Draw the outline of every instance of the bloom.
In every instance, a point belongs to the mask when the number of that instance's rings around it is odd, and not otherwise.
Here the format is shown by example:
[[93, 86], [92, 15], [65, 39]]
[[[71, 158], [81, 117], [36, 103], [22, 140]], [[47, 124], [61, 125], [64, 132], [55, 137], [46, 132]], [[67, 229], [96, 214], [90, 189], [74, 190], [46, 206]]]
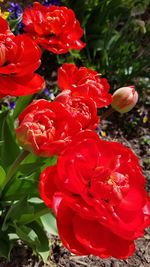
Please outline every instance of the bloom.
[[110, 87], [107, 81], [108, 80], [104, 78], [100, 78], [98, 73], [95, 71], [91, 69], [84, 67], [80, 67], [79, 70], [75, 64], [64, 63], [59, 69], [58, 72], [58, 84], [61, 90], [65, 90], [68, 89], [72, 91], [72, 95], [75, 96], [86, 96], [91, 98], [95, 101], [96, 105], [100, 108], [106, 106], [110, 104], [112, 100], [112, 95], [108, 93]]
[[71, 142], [72, 136], [78, 132], [81, 128], [79, 123], [72, 120], [72, 117], [70, 113], [66, 111], [64, 107], [60, 103], [54, 102], [50, 102], [43, 99], [33, 101], [20, 115], [19, 118], [19, 126], [16, 130], [16, 133], [18, 141], [23, 148], [36, 154], [41, 156], [48, 157], [59, 154], [66, 145]]
[[80, 255], [92, 254], [104, 258], [112, 256], [118, 258], [127, 258], [135, 251], [134, 240], [143, 235], [144, 228], [150, 225], [150, 200], [144, 188], [145, 184], [145, 180], [142, 174], [140, 165], [137, 158], [130, 149], [117, 142], [110, 142], [99, 139], [97, 134], [89, 130], [80, 132], [73, 138], [72, 142], [60, 155], [56, 166], [46, 168], [41, 175], [40, 180], [40, 194], [46, 205], [53, 209], [56, 215], [59, 234], [62, 241], [65, 246], [74, 253]]
[[11, 32], [7, 23], [3, 18], [0, 18], [0, 98], [9, 95], [14, 96], [18, 96], [32, 94], [36, 92], [41, 89], [44, 85], [44, 81], [42, 77], [34, 72], [40, 65], [41, 61], [40, 60], [41, 54], [40, 50], [33, 40], [29, 37], [25, 35], [14, 36], [12, 32]]
[[11, 32], [8, 24], [6, 20], [1, 16], [0, 17], [0, 39], [1, 41], [4, 37], [5, 38], [6, 35], [13, 36], [12, 32]]
[[93, 131], [97, 127], [99, 122], [99, 118], [97, 115], [97, 110], [95, 102], [90, 98], [86, 97], [78, 96], [73, 98], [70, 90], [65, 90], [55, 98], [55, 101], [62, 103], [66, 110], [71, 113], [72, 117], [81, 124], [82, 129], [93, 129]]
[[[9, 19], [14, 20], [18, 19], [19, 20], [21, 20], [23, 11], [19, 3], [10, 2], [9, 5], [9, 6], [8, 10], [10, 15], [9, 14]], [[15, 33], [17, 34], [23, 31], [23, 26], [22, 22], [17, 21], [19, 22], [18, 23], [16, 26]]]
[[121, 113], [125, 113], [130, 111], [136, 104], [138, 100], [138, 94], [136, 90], [135, 92], [134, 86], [129, 86], [127, 87], [122, 87], [118, 89], [114, 92], [112, 100], [112, 104], [111, 104], [113, 108], [114, 109], [119, 112]]
[[10, 19], [16, 19], [22, 16], [23, 11], [20, 5], [20, 4], [12, 2], [9, 3], [9, 7], [8, 10], [10, 14], [11, 12], [10, 17]]
[[33, 36], [34, 40], [42, 47], [54, 53], [58, 54], [67, 53], [71, 49], [75, 49], [80, 50], [86, 45], [79, 39], [83, 36], [83, 31], [80, 26], [79, 22], [76, 18], [74, 12], [66, 7], [62, 6], [54, 6], [56, 5], [48, 6], [44, 6], [37, 2], [35, 2], [32, 7], [27, 8], [24, 10], [23, 17], [24, 31]]

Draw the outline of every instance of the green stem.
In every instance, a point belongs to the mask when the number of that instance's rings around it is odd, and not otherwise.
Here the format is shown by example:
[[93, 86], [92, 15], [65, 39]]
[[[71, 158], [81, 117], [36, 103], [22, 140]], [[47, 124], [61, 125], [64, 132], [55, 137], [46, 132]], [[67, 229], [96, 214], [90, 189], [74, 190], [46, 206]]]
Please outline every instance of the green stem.
[[20, 220], [19, 223], [24, 224], [22, 225], [27, 224], [28, 224], [36, 220], [42, 216], [47, 214], [50, 213], [51, 213], [51, 212], [50, 208], [45, 207], [44, 209], [40, 210], [37, 212], [31, 215], [31, 217], [28, 217], [30, 218]]
[[8, 183], [16, 171], [21, 162], [24, 160], [29, 153], [28, 151], [22, 151], [13, 163], [8, 171], [6, 178], [7, 179], [7, 183]]
[[115, 110], [111, 107], [101, 116], [101, 122], [104, 118], [105, 119], [111, 115]]
[[[11, 180], [13, 176], [17, 170], [21, 162], [26, 158], [29, 153], [28, 151], [22, 151], [18, 156], [9, 169], [7, 174], [6, 177], [6, 181], [3, 187], [2, 191], [5, 189], [6, 185], [8, 185], [8, 184]], [[0, 193], [2, 194], [2, 192]]]

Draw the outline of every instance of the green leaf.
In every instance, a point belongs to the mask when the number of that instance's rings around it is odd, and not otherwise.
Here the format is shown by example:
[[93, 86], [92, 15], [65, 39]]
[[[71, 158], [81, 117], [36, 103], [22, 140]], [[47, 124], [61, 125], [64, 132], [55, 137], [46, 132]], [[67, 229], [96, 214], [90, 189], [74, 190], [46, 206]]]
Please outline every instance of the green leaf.
[[111, 37], [108, 42], [106, 46], [106, 49], [109, 50], [112, 44], [118, 42], [116, 41], [120, 38], [120, 34], [116, 32], [116, 34]]
[[69, 50], [70, 53], [73, 58], [77, 59], [81, 59], [81, 56], [79, 51], [75, 50]]
[[53, 156], [53, 157], [45, 159], [45, 163], [44, 161], [45, 165], [44, 163], [43, 166], [41, 168], [41, 173], [46, 167], [55, 165], [57, 162], [57, 156]]
[[0, 164], [5, 167], [7, 167], [11, 165], [16, 158], [20, 152], [19, 146], [17, 144], [15, 138], [15, 134], [12, 121], [11, 122], [11, 118], [7, 117], [8, 118], [3, 121], [3, 126], [1, 130], [1, 138], [0, 138], [3, 142], [1, 146], [0, 147]]
[[28, 200], [28, 206], [31, 206], [33, 210], [32, 212], [25, 212], [21, 214], [19, 219], [18, 220], [19, 224], [28, 224], [33, 221], [38, 219], [42, 216], [48, 213], [49, 213], [50, 209], [49, 208], [45, 206], [44, 202], [41, 199], [37, 198], [33, 198]]
[[16, 226], [16, 233], [19, 237], [19, 238], [25, 242], [31, 247], [34, 249], [35, 248], [34, 244], [37, 238], [37, 235], [35, 233], [30, 227], [26, 226], [22, 225], [24, 226], [17, 226], [16, 224], [15, 228]]
[[9, 224], [11, 224], [18, 221], [22, 214], [27, 213], [34, 213], [34, 208], [30, 205], [29, 205], [27, 201], [27, 197], [26, 196], [22, 198], [11, 206], [6, 215], [2, 226], [2, 230], [5, 231], [7, 230]]
[[29, 196], [25, 196], [18, 201], [14, 203], [13, 204], [9, 209], [6, 215], [2, 226], [2, 230], [5, 232], [9, 225], [10, 225], [15, 223], [24, 225], [30, 223], [35, 220], [39, 219], [42, 216], [47, 213], [49, 213], [49, 208], [47, 208], [42, 200], [38, 198], [33, 198], [29, 200], [27, 200], [27, 197]]
[[23, 178], [17, 177], [15, 177], [7, 189], [7, 186], [3, 194], [3, 201], [11, 201], [18, 200], [23, 196], [27, 195], [30, 196], [35, 197], [39, 195], [38, 190], [38, 179], [40, 174], [39, 171], [28, 176]]
[[39, 160], [36, 161], [38, 162], [33, 163], [21, 164], [18, 169], [18, 173], [19, 172], [24, 175], [26, 176], [30, 175], [34, 172], [40, 169], [40, 168], [43, 164], [44, 163]]
[[10, 258], [10, 253], [14, 245], [19, 238], [14, 231], [15, 231], [15, 229], [11, 227], [11, 229], [9, 228], [7, 232], [2, 232], [0, 229], [0, 257], [3, 257], [6, 258], [9, 262]]
[[8, 111], [4, 111], [0, 113], [0, 141], [1, 139], [0, 143], [1, 141], [0, 148], [0, 164], [2, 164], [2, 159], [1, 159], [3, 147], [4, 145], [4, 139], [3, 141], [4, 137], [4, 127], [5, 123], [8, 113]]
[[13, 117], [15, 120], [18, 116], [25, 108], [31, 101], [32, 103], [33, 95], [29, 95], [27, 96], [23, 96], [19, 97], [17, 101], [16, 106], [13, 113]]
[[49, 249], [50, 251], [49, 245], [49, 241], [45, 231], [43, 227], [37, 222], [33, 222], [29, 224], [30, 226], [34, 231], [37, 235], [37, 239], [38, 237], [36, 244], [36, 249], [37, 253], [41, 256], [44, 262], [46, 262], [48, 258], [49, 254]]
[[0, 167], [0, 191], [2, 189], [4, 184], [5, 184], [6, 179], [6, 175], [5, 171], [2, 167], [1, 165]]
[[[21, 22], [22, 18], [22, 16], [18, 17], [18, 18], [13, 20], [9, 20], [9, 25], [11, 30], [14, 31], [19, 23]], [[9, 19], [9, 18], [8, 17], [8, 19]]]
[[17, 234], [20, 238], [22, 240], [26, 243], [41, 256], [44, 262], [47, 260], [49, 253], [49, 244], [48, 239], [44, 230], [41, 225], [37, 222], [33, 222], [26, 226], [21, 226], [16, 225], [16, 232]]
[[54, 216], [50, 211], [49, 213], [42, 216], [41, 219], [43, 225], [45, 230], [48, 234], [58, 235], [57, 227], [56, 224], [56, 220]]
[[8, 258], [9, 254], [11, 248], [9, 238], [7, 234], [8, 233], [2, 233], [0, 230], [0, 257]]
[[1, 141], [0, 142], [3, 142], [2, 137], [3, 130], [3, 126], [8, 114], [8, 110], [4, 110], [6, 111], [0, 112], [0, 139]]

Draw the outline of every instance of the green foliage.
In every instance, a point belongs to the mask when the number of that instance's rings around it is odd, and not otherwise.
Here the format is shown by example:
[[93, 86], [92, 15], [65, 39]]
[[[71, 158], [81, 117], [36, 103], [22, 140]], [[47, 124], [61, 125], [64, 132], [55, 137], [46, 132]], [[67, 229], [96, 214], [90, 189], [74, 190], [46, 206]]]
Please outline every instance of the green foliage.
[[3, 233], [0, 231], [0, 257], [4, 257], [7, 258], [10, 252], [11, 247], [10, 245], [9, 238], [7, 234]]
[[[19, 146], [18, 146], [14, 137], [15, 137], [14, 126], [13, 121], [11, 116], [8, 116], [8, 112], [7, 110], [0, 112], [0, 139], [2, 143], [1, 142], [0, 151], [0, 165], [7, 168], [16, 158], [17, 156], [20, 152]], [[11, 151], [11, 153], [8, 152]]]
[[1, 165], [0, 167], [0, 191], [2, 189], [4, 184], [5, 184], [6, 179], [6, 175], [5, 171], [2, 167]]
[[[68, 7], [72, 7], [85, 30], [85, 36], [86, 48], [81, 52], [80, 61], [79, 63], [95, 69], [108, 78], [111, 84], [112, 90], [127, 85], [135, 84], [137, 89], [142, 93], [142, 85], [139, 79], [149, 77], [149, 58], [150, 52], [149, 48], [150, 26], [150, 20], [148, 14], [149, 2], [148, 0], [140, 1], [134, 0], [130, 1], [120, 0], [103, 0], [99, 1], [93, 0], [79, 1], [81, 0], [73, 1], [67, 1]], [[74, 56], [74, 61], [78, 63], [78, 59]], [[66, 5], [66, 0], [62, 2]], [[70, 61], [70, 56], [68, 56], [68, 61]], [[148, 80], [146, 86], [148, 86]]]
[[10, 24], [10, 28], [12, 31], [16, 31], [15, 30], [17, 27], [18, 23], [20, 23], [22, 19], [22, 16], [20, 16], [20, 17], [16, 19], [10, 20], [8, 16], [8, 18], [9, 26]]
[[39, 196], [39, 177], [42, 170], [48, 166], [55, 165], [57, 161], [57, 157], [48, 158], [42, 158], [27, 152], [21, 151], [19, 146], [16, 141], [14, 126], [16, 124], [14, 120], [19, 114], [29, 103], [32, 97], [23, 97], [19, 98], [15, 109], [13, 113], [6, 108], [2, 109], [0, 116], [0, 220], [1, 224], [0, 231], [0, 257], [9, 258], [10, 252], [16, 241], [16, 240], [20, 239], [26, 243], [30, 247], [45, 261], [47, 260], [49, 254], [50, 246], [47, 232], [57, 235], [57, 232], [55, 218], [51, 213], [50, 209], [47, 208]]
[[13, 117], [15, 120], [18, 116], [29, 103], [32, 102], [33, 98], [33, 95], [29, 95], [27, 96], [23, 96], [18, 98], [15, 109], [13, 113]]

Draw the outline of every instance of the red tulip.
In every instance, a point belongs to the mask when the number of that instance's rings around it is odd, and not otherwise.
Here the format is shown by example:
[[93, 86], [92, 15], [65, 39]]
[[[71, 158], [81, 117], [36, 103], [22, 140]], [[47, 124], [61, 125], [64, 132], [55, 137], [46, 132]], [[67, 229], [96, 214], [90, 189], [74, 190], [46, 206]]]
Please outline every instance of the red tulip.
[[74, 12], [66, 7], [62, 6], [50, 6], [46, 7], [37, 2], [35, 2], [32, 7], [27, 8], [24, 10], [23, 17], [24, 30], [31, 35], [34, 39], [41, 47], [50, 51], [57, 54], [67, 53], [70, 49], [74, 49], [78, 50], [82, 49], [86, 44], [79, 40], [83, 34], [83, 30], [81, 29], [79, 21], [76, 18]]
[[7, 35], [13, 36], [13, 33], [12, 33], [6, 20], [0, 16], [0, 41], [3, 36], [1, 35], [3, 34], [9, 36]]
[[95, 102], [90, 98], [81, 96], [73, 97], [70, 90], [65, 90], [55, 98], [55, 101], [62, 103], [66, 110], [71, 113], [72, 116], [74, 120], [78, 121], [81, 125], [81, 128], [84, 129], [96, 129], [98, 125], [99, 121], [99, 117], [97, 115], [97, 110]]
[[150, 200], [145, 190], [145, 180], [143, 175], [137, 158], [130, 149], [117, 142], [111, 142], [100, 140], [97, 134], [91, 131], [82, 131], [73, 138], [72, 142], [60, 155], [56, 166], [46, 168], [41, 175], [40, 180], [40, 194], [46, 205], [53, 209], [56, 215], [59, 234], [62, 241], [65, 246], [74, 253], [80, 255], [92, 254], [104, 258], [112, 256], [118, 258], [126, 258], [135, 252], [134, 240], [144, 235], [144, 228], [150, 225]]
[[111, 104], [112, 99], [112, 95], [108, 93], [110, 87], [107, 81], [108, 80], [104, 78], [100, 78], [98, 73], [95, 71], [91, 69], [84, 67], [77, 68], [76, 65], [72, 64], [65, 63], [59, 68], [58, 73], [58, 84], [61, 90], [66, 90], [68, 89], [72, 91], [72, 96], [77, 97], [77, 96], [90, 97], [96, 104], [96, 106], [100, 108], [108, 105]]
[[30, 151], [38, 155], [46, 157], [50, 157], [54, 155], [58, 155], [66, 145], [70, 143], [73, 135], [77, 133], [81, 128], [78, 122], [73, 121], [71, 114], [65, 110], [65, 109], [60, 103], [54, 102], [49, 102], [43, 99], [41, 99], [32, 102], [19, 116], [19, 126], [16, 130], [16, 133], [19, 144], [26, 150]]
[[33, 72], [40, 66], [41, 60], [40, 62], [41, 53], [38, 47], [32, 39], [25, 35], [14, 36], [10, 31], [7, 23], [4, 19], [0, 18], [2, 24], [0, 28], [1, 32], [0, 33], [0, 97], [4, 97], [8, 95], [15, 96], [20, 96], [25, 95], [32, 94], [43, 88], [44, 84], [44, 79], [39, 75]]

